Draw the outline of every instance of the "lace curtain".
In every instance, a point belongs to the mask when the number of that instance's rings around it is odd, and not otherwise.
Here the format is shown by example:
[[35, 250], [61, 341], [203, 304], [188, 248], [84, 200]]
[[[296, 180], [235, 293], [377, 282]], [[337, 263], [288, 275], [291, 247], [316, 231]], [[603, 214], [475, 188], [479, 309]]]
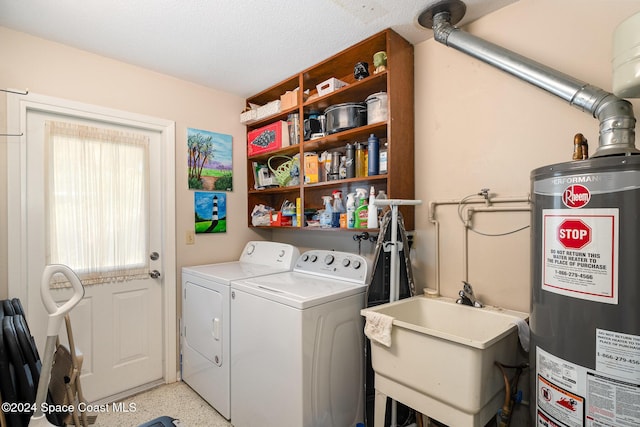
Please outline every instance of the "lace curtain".
[[[46, 201], [47, 235], [47, 263], [57, 263], [66, 264], [75, 271], [85, 285], [129, 280], [148, 277], [149, 207], [148, 157], [149, 140], [146, 135], [61, 122], [47, 121], [45, 125], [45, 140], [48, 160]], [[65, 286], [62, 277], [56, 286]]]

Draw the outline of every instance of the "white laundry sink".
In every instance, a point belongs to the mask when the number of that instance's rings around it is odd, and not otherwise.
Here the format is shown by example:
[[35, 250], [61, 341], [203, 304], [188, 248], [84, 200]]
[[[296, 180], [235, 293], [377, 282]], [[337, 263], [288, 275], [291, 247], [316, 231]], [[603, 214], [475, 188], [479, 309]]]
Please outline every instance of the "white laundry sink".
[[390, 348], [372, 340], [371, 349], [376, 391], [390, 397], [450, 426], [482, 426], [495, 415], [504, 400], [504, 381], [501, 373], [494, 361], [510, 365], [516, 364], [518, 351], [518, 331], [515, 321], [528, 318], [528, 314], [492, 307], [477, 308], [456, 304], [453, 299], [418, 296], [365, 309], [360, 313], [377, 312], [393, 317]]

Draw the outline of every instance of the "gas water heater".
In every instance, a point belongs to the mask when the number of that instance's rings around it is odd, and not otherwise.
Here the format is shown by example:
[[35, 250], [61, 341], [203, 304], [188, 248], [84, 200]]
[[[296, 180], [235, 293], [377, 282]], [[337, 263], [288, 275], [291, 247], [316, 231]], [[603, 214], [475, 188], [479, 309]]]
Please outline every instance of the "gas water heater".
[[616, 156], [547, 166], [532, 171], [532, 294], [530, 324], [532, 334], [530, 360], [532, 387], [531, 405], [535, 407], [535, 426], [639, 426], [640, 419], [640, 156]]

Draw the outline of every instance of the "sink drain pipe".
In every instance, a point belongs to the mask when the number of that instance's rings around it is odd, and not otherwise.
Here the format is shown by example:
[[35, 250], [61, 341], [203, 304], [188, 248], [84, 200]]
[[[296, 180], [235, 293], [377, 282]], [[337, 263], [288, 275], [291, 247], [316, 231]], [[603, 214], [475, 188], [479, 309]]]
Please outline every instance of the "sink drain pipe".
[[635, 119], [631, 103], [599, 88], [586, 83], [504, 48], [472, 35], [455, 27], [465, 14], [466, 6], [461, 0], [445, 0], [434, 4], [421, 13], [418, 18], [418, 24], [433, 31], [435, 40], [506, 72], [565, 100], [580, 110], [591, 114], [600, 121], [599, 130], [599, 145], [591, 157], [615, 155], [628, 155], [640, 153], [635, 147]]

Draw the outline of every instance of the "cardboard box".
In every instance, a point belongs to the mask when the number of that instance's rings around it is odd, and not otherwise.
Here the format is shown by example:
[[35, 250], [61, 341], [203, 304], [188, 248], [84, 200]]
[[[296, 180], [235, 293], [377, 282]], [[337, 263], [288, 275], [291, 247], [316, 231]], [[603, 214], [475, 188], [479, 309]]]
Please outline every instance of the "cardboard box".
[[292, 91], [288, 91], [280, 97], [280, 110], [283, 111], [295, 107], [298, 103], [298, 89]]
[[247, 143], [248, 141], [247, 153], [249, 157], [260, 154], [277, 150], [290, 145], [288, 127], [286, 121], [278, 121], [266, 126], [250, 131], [247, 135]]
[[308, 184], [309, 183], [317, 183], [319, 179], [319, 165], [318, 156], [315, 154], [305, 154], [304, 159], [304, 182]]

